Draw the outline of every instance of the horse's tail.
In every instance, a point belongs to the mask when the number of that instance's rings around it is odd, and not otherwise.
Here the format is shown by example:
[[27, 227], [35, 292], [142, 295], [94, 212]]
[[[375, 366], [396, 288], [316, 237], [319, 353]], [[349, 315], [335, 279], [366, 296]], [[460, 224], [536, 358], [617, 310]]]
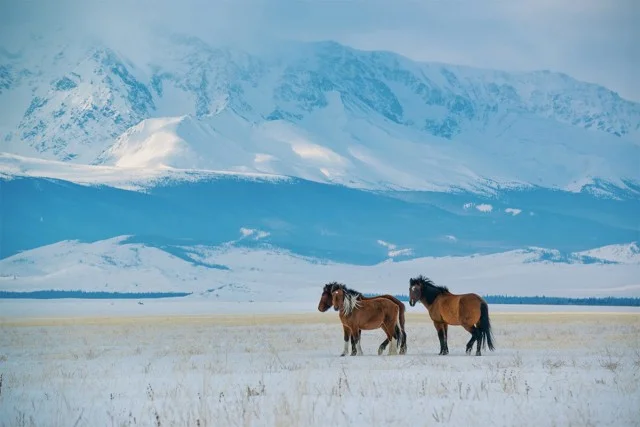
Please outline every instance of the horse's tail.
[[479, 323], [479, 329], [481, 334], [482, 346], [484, 349], [488, 345], [489, 349], [494, 352], [493, 336], [491, 328], [487, 302], [483, 301], [482, 300], [480, 309], [481, 313]]
[[396, 349], [400, 349], [400, 353], [402, 354], [402, 344], [403, 332], [401, 326], [401, 320], [400, 309], [398, 309], [398, 312], [395, 320], [394, 335], [396, 342]]

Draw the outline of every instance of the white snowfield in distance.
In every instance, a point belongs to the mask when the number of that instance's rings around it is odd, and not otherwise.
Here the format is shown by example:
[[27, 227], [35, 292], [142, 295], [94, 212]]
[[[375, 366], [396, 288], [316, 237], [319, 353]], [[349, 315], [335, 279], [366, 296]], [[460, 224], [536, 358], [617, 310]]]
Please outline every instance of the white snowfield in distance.
[[[428, 257], [396, 262], [391, 259], [372, 266], [363, 266], [331, 262], [295, 255], [290, 252], [268, 246], [253, 249], [237, 247], [232, 243], [217, 247], [183, 247], [184, 254], [179, 257], [157, 248], [137, 243], [126, 243], [127, 235], [91, 243], [64, 241], [19, 253], [0, 261], [0, 291], [71, 290], [117, 292], [190, 292], [198, 296], [221, 301], [315, 301], [322, 285], [336, 280], [362, 292], [408, 294], [408, 278], [423, 274], [456, 293], [473, 292], [481, 294], [567, 296], [571, 297], [610, 296], [640, 296], [640, 260], [628, 254], [637, 249], [636, 244], [608, 246], [597, 251], [609, 260], [622, 260], [617, 264], [540, 262], [538, 250], [517, 250], [503, 253], [462, 257]], [[260, 236], [259, 230], [250, 233], [253, 238]]]

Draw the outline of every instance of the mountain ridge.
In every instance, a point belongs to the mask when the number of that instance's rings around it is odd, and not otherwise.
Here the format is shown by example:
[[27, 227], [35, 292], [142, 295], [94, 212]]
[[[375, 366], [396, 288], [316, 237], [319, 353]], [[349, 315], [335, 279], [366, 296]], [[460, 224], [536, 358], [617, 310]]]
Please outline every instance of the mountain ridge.
[[[367, 188], [432, 189], [472, 188], [479, 182], [532, 184], [565, 189], [582, 187], [599, 180], [625, 189], [625, 181], [640, 182], [633, 159], [639, 157], [640, 106], [602, 87], [550, 72], [511, 73], [413, 61], [391, 52], [363, 52], [332, 42], [296, 43], [259, 56], [232, 49], [215, 48], [196, 38], [172, 35], [156, 40], [155, 58], [134, 61], [108, 47], [89, 43], [86, 52], [70, 44], [55, 54], [48, 52], [55, 69], [47, 78], [44, 65], [31, 74], [29, 86], [35, 93], [16, 129], [11, 123], [19, 118], [7, 116], [0, 125], [2, 133], [1, 151], [82, 164], [149, 166], [127, 156], [113, 156], [116, 145], [129, 146], [124, 152], [149, 152], [156, 166], [276, 174]], [[133, 142], [126, 139], [135, 128], [148, 121], [177, 119], [188, 125]], [[20, 75], [19, 57], [0, 70], [4, 77], [0, 101], [13, 100], [23, 88], [10, 86], [11, 72]], [[180, 141], [175, 150], [165, 150], [173, 141]]]

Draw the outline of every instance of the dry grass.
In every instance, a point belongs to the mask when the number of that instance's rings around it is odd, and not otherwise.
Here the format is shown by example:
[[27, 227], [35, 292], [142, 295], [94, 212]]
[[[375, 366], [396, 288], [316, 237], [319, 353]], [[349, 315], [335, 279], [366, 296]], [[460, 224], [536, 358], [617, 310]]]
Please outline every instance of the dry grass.
[[484, 424], [493, 425], [632, 425], [637, 419], [637, 403], [640, 392], [640, 316], [620, 314], [492, 314], [497, 351], [478, 357], [463, 354], [468, 335], [461, 327], [449, 327], [449, 356], [439, 357], [436, 331], [423, 313], [407, 313], [408, 354], [404, 356], [376, 356], [376, 348], [383, 339], [382, 331], [363, 331], [364, 357], [336, 357], [342, 350], [342, 329], [335, 312], [322, 314], [255, 316], [195, 316], [103, 319], [97, 318], [11, 321], [0, 324], [0, 425], [202, 425], [372, 425]]

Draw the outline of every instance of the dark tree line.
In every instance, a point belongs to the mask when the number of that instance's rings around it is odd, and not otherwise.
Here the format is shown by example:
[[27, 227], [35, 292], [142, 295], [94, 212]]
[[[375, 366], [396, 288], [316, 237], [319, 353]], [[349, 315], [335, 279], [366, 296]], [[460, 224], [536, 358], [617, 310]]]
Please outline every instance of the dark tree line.
[[[482, 297], [490, 304], [511, 304], [534, 305], [571, 305], [594, 306], [627, 306], [640, 307], [640, 298], [632, 297], [597, 297], [579, 298], [559, 297], [537, 296], [519, 296], [497, 295], [486, 295]], [[395, 295], [400, 301], [408, 301], [410, 298], [406, 295]], [[374, 296], [374, 294], [364, 294], [367, 296]]]
[[74, 290], [70, 291], [56, 290], [43, 290], [39, 291], [23, 292], [0, 291], [0, 299], [61, 299], [65, 298], [88, 299], [143, 299], [156, 298], [179, 297], [190, 295], [192, 293], [178, 292], [110, 292]]

